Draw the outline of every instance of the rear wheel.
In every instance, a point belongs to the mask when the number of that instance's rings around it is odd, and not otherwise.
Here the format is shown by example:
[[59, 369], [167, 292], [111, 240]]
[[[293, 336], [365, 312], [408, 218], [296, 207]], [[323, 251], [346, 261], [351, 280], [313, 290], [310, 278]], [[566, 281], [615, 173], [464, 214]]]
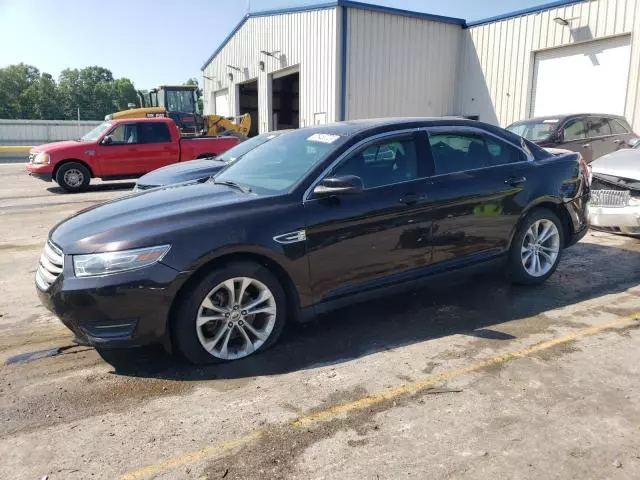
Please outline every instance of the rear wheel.
[[68, 192], [78, 192], [86, 190], [90, 181], [90, 171], [83, 165], [76, 162], [70, 162], [64, 164], [57, 170], [55, 179], [59, 186]]
[[216, 270], [207, 275], [184, 299], [178, 309], [173, 326], [174, 337], [179, 349], [188, 360], [197, 364], [210, 363], [240, 359], [266, 349], [273, 345], [281, 334], [286, 319], [286, 303], [284, 291], [276, 278], [265, 268], [257, 264], [246, 262], [238, 262]]
[[514, 283], [527, 284], [538, 284], [543, 282], [552, 275], [558, 265], [561, 256], [562, 246], [564, 242], [562, 224], [556, 215], [548, 209], [541, 208], [533, 211], [524, 219], [513, 241], [509, 256], [509, 274]]

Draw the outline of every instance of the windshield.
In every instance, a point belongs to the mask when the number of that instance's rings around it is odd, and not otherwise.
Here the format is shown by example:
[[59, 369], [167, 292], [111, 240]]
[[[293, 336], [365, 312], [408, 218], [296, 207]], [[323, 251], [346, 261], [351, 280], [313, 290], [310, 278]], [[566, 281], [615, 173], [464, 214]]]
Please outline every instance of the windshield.
[[306, 129], [292, 132], [278, 137], [261, 146], [250, 151], [229, 166], [213, 179], [218, 182], [232, 182], [259, 194], [278, 194], [286, 192], [299, 181], [312, 169], [322, 161], [332, 151], [344, 142], [344, 138], [338, 135], [319, 133], [312, 133]]
[[199, 113], [197, 110], [196, 94], [194, 90], [165, 90], [166, 98], [165, 108], [170, 112], [189, 113]]
[[273, 133], [260, 135], [244, 141], [217, 157], [216, 160], [220, 160], [226, 162], [232, 162], [259, 146], [274, 138], [278, 137], [280, 135]]
[[530, 141], [537, 142], [547, 140], [555, 129], [560, 119], [546, 119], [544, 120], [540, 120], [518, 123], [507, 127], [507, 130], [521, 136]]
[[92, 142], [96, 141], [107, 131], [112, 127], [112, 124], [108, 122], [103, 122], [80, 138], [80, 141], [85, 142]]

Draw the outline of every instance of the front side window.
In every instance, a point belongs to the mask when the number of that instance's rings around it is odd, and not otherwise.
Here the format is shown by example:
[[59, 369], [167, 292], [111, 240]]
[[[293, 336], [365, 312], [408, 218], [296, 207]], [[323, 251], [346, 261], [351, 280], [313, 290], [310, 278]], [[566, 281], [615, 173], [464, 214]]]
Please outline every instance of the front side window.
[[607, 120], [608, 119], [597, 117], [591, 117], [589, 120], [589, 130], [588, 137], [592, 138], [595, 137], [607, 136], [612, 134], [611, 129]]
[[355, 175], [361, 178], [365, 189], [372, 188], [418, 179], [418, 163], [414, 139], [392, 139], [377, 142], [362, 149], [343, 161], [332, 171], [331, 176]]
[[526, 154], [515, 147], [487, 135], [471, 133], [455, 133], [438, 132], [428, 134], [434, 161], [436, 175], [440, 175], [513, 163], [526, 160]]
[[165, 123], [140, 123], [138, 125], [139, 143], [143, 143], [147, 144], [152, 143], [167, 143], [172, 141], [168, 127]]
[[587, 126], [585, 121], [580, 119], [576, 119], [574, 120], [569, 120], [564, 128], [564, 141], [566, 142], [579, 140], [587, 138], [588, 130]]
[[137, 124], [119, 124], [115, 129], [111, 131], [109, 135], [112, 140], [111, 145], [121, 144], [138, 144], [138, 135]]

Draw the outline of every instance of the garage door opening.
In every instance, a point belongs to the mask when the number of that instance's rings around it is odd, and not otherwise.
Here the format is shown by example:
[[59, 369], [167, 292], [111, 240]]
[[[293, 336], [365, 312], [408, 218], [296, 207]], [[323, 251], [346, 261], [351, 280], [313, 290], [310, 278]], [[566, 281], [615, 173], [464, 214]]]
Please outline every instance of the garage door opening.
[[295, 128], [299, 128], [299, 72], [273, 78], [272, 87], [272, 130], [279, 130]]
[[533, 116], [541, 116], [580, 113], [596, 113], [624, 115], [629, 74], [631, 46], [629, 35], [602, 40], [598, 40], [539, 52], [535, 56], [534, 79], [531, 103]]
[[251, 126], [249, 134], [249, 138], [258, 134], [258, 123], [259, 119], [258, 112], [258, 80], [252, 81], [238, 85], [239, 105], [239, 114], [242, 115], [249, 113], [251, 117]]

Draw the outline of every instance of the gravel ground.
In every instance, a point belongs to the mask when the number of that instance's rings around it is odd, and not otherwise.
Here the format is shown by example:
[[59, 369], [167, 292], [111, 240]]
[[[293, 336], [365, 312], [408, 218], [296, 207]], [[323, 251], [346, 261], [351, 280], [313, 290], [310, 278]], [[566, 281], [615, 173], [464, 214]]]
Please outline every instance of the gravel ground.
[[[132, 183], [97, 183], [87, 194], [63, 195], [56, 187], [25, 176], [22, 165], [0, 165], [0, 370], [0, 478], [23, 479], [151, 478], [184, 479], [395, 479], [399, 478], [530, 479], [640, 478], [640, 323], [634, 316], [640, 309], [640, 241], [594, 232], [565, 253], [557, 273], [541, 288], [512, 287], [498, 276], [486, 275], [453, 285], [444, 285], [341, 310], [304, 326], [289, 325], [280, 343], [270, 351], [245, 361], [202, 368], [192, 367], [154, 347], [102, 356], [92, 349], [73, 345], [66, 329], [38, 303], [32, 278], [47, 231], [61, 219], [92, 204], [126, 194]], [[61, 354], [20, 364], [6, 364], [13, 355], [62, 347]]]

